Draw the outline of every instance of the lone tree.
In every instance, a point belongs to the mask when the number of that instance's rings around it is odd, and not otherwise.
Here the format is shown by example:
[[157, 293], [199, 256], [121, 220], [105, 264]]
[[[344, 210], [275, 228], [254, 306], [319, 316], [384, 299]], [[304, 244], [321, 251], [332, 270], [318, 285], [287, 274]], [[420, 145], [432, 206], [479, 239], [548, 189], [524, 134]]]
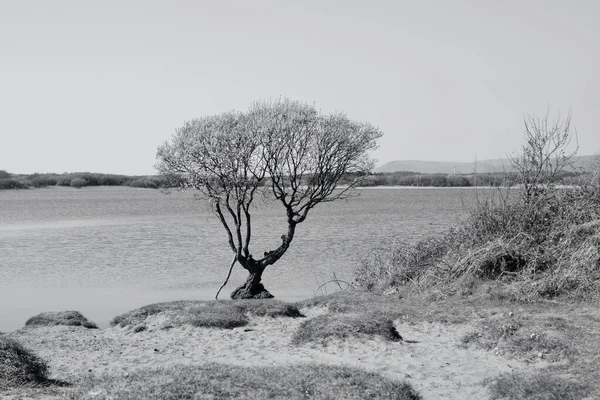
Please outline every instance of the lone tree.
[[[347, 197], [374, 165], [367, 152], [376, 148], [376, 141], [383, 135], [379, 129], [369, 124], [351, 121], [343, 113], [323, 114], [310, 105], [285, 99], [274, 101], [256, 102], [246, 113], [232, 112], [191, 120], [176, 131], [171, 140], [159, 147], [157, 154], [157, 169], [180, 188], [198, 190], [209, 200], [213, 210], [226, 231], [233, 258], [227, 277], [216, 296], [226, 284], [236, 262], [249, 272], [246, 281], [231, 293], [231, 299], [273, 298], [260, 281], [266, 267], [278, 261], [288, 249], [294, 237], [297, 225], [305, 221], [311, 209], [321, 202], [328, 202]], [[265, 200], [270, 199], [281, 205], [287, 219], [287, 228], [277, 248], [262, 252], [258, 258], [250, 250], [252, 231], [251, 205], [259, 197]], [[344, 186], [338, 186], [343, 177]]]

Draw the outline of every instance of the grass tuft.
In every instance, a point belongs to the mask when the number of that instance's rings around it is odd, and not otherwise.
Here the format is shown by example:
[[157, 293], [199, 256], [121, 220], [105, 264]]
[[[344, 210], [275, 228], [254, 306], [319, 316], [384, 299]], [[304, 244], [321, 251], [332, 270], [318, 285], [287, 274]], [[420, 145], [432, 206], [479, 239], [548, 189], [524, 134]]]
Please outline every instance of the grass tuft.
[[269, 299], [265, 300], [236, 300], [214, 301], [179, 301], [159, 303], [144, 306], [113, 318], [109, 325], [124, 327], [132, 326], [137, 328], [133, 330], [137, 332], [147, 329], [146, 321], [149, 317], [160, 314], [165, 318], [164, 328], [176, 327], [184, 325], [189, 325], [197, 327], [208, 327], [226, 329], [230, 329], [243, 326], [248, 323], [248, 316], [285, 317], [298, 317], [302, 316], [297, 306], [279, 301]]
[[6, 389], [26, 384], [45, 382], [48, 376], [48, 366], [46, 362], [24, 347], [18, 342], [3, 335], [0, 335], [0, 389]]
[[389, 341], [401, 341], [402, 337], [397, 331], [391, 319], [386, 314], [359, 313], [361, 314], [329, 314], [321, 315], [305, 321], [299, 326], [292, 339], [292, 343], [297, 345], [309, 342], [323, 342], [327, 339], [333, 338], [344, 339], [351, 337], [366, 337], [379, 336]]
[[117, 398], [122, 400], [153, 399], [169, 400], [174, 399], [304, 399], [310, 398], [321, 399], [363, 399], [420, 400], [421, 396], [407, 383], [386, 379], [380, 375], [359, 369], [340, 366], [310, 365], [296, 365], [273, 367], [243, 367], [212, 363], [199, 366], [177, 366], [138, 370], [127, 377], [110, 375], [92, 376], [85, 378], [75, 390], [66, 393], [67, 398], [78, 399]]
[[98, 327], [95, 323], [90, 321], [77, 311], [63, 311], [61, 312], [49, 312], [41, 313], [28, 319], [25, 324], [25, 326], [33, 327], [46, 326], [81, 326], [90, 329], [97, 329]]
[[547, 372], [541, 372], [534, 375], [525, 376], [516, 373], [504, 374], [493, 380], [488, 386], [492, 400], [500, 399], [507, 400], [576, 400], [583, 399], [589, 393], [589, 389], [586, 385], [551, 374]]

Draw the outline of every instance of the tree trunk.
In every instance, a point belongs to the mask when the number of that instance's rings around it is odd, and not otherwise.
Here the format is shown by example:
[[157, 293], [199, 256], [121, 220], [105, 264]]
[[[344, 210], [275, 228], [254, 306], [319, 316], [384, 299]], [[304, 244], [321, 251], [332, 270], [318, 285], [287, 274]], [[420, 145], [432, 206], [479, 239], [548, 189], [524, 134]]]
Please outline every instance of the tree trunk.
[[273, 298], [274, 296], [266, 290], [261, 282], [262, 274], [265, 269], [258, 266], [253, 267], [255, 268], [245, 268], [249, 270], [249, 275], [244, 284], [235, 289], [231, 294], [231, 299], [260, 299]]

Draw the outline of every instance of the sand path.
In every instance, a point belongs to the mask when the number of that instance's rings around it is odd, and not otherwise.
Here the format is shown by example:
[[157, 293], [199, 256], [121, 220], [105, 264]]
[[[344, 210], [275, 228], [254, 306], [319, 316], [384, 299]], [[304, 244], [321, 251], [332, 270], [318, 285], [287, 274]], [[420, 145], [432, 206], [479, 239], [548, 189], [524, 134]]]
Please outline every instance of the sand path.
[[[254, 317], [248, 326], [231, 330], [185, 327], [160, 330], [162, 321], [159, 315], [147, 321], [148, 330], [136, 333], [127, 328], [110, 328], [102, 330], [89, 330], [82, 328], [62, 327], [23, 329], [10, 334], [50, 363], [52, 378], [69, 381], [83, 374], [95, 374], [105, 372], [127, 374], [135, 369], [173, 364], [200, 364], [208, 362], [219, 362], [247, 366], [266, 366], [309, 362], [350, 365], [381, 373], [388, 377], [408, 381], [427, 399], [484, 399], [489, 396], [482, 382], [485, 378], [495, 377], [500, 373], [532, 368], [531, 364], [508, 359], [480, 349], [459, 347], [461, 337], [473, 329], [467, 325], [444, 325], [436, 323], [424, 323], [412, 325], [396, 320], [397, 329], [406, 341], [393, 343], [377, 338], [371, 339], [361, 338], [295, 346], [290, 343], [293, 332], [304, 319]], [[302, 312], [309, 318], [325, 313], [326, 309], [309, 309]]]

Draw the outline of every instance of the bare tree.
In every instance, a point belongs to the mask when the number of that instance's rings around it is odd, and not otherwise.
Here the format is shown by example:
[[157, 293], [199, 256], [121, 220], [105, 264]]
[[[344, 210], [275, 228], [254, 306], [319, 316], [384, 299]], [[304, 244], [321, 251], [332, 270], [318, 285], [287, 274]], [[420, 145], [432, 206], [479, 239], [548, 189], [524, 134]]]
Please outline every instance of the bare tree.
[[[245, 282], [231, 293], [231, 298], [273, 298], [260, 282], [266, 267], [275, 263], [284, 255], [293, 240], [297, 226], [306, 219], [310, 210], [320, 203], [347, 197], [349, 193], [374, 166], [367, 153], [376, 147], [376, 141], [383, 134], [370, 124], [353, 122], [341, 113], [325, 115], [309, 105], [284, 99], [270, 102], [257, 102], [245, 113], [229, 113], [197, 119], [187, 123], [177, 131], [171, 140], [158, 148], [158, 170], [182, 188], [192, 188], [201, 191], [210, 201], [214, 211], [226, 231], [233, 258], [226, 280], [216, 296], [227, 282], [236, 262], [249, 272]], [[287, 228], [277, 248], [262, 252], [261, 256], [255, 258], [250, 248], [252, 233], [251, 205], [256, 197], [274, 200], [281, 205], [287, 219]], [[342, 178], [351, 178], [343, 187], [337, 187]]]
[[560, 173], [572, 165], [572, 160], [578, 149], [578, 143], [572, 152], [568, 150], [574, 135], [577, 143], [576, 132], [571, 132], [571, 112], [562, 121], [559, 117], [551, 122], [548, 110], [543, 118], [528, 115], [524, 120], [525, 129], [524, 133], [525, 141], [520, 152], [513, 153], [510, 159], [520, 178], [523, 188], [523, 198], [527, 204], [533, 199], [539, 197], [547, 188], [558, 181]]

